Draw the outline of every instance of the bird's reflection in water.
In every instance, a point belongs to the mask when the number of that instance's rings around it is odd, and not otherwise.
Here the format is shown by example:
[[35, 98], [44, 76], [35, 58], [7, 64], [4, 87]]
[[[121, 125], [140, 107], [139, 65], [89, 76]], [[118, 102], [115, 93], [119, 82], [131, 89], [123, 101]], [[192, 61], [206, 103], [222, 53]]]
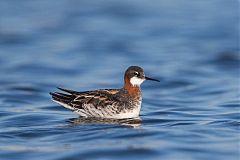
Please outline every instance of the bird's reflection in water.
[[84, 117], [80, 117], [78, 118], [72, 118], [67, 121], [70, 123], [70, 124], [75, 126], [76, 125], [81, 125], [98, 124], [104, 124], [119, 125], [131, 127], [135, 128], [140, 126], [141, 124], [141, 119], [140, 117], [127, 119], [110, 119], [96, 118], [90, 117], [88, 118]]

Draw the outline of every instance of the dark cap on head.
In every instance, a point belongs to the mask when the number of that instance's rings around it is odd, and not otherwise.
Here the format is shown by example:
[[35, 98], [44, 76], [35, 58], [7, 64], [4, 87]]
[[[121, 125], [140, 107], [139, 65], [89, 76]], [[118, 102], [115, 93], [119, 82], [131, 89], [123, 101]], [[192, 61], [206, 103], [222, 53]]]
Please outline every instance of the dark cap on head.
[[143, 80], [145, 76], [144, 75], [144, 71], [141, 67], [137, 66], [131, 66], [126, 70], [125, 75], [124, 77], [129, 79], [135, 76], [140, 77], [138, 78], [143, 78]]
[[130, 66], [126, 71], [124, 77], [125, 81], [126, 80], [128, 79], [129, 81], [132, 77], [136, 77], [140, 79], [149, 80], [160, 82], [159, 80], [155, 79], [145, 76], [144, 71], [141, 67], [137, 66]]

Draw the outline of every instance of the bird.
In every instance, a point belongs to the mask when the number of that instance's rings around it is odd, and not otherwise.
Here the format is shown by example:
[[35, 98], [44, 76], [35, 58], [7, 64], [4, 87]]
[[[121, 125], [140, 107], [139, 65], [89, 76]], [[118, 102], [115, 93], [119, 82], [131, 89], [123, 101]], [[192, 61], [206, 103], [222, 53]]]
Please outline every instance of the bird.
[[145, 80], [149, 80], [153, 81], [160, 82], [159, 80], [145, 76], [144, 71], [141, 67], [137, 66], [129, 66], [125, 72], [124, 77], [124, 86], [119, 89], [102, 89], [90, 91], [85, 91], [81, 92], [62, 88], [57, 88], [62, 92], [52, 92], [48, 93], [52, 96], [52, 100], [62, 106], [78, 114], [82, 117], [88, 117], [114, 119], [122, 119], [135, 118], [139, 117], [142, 101], [141, 87], [140, 86]]

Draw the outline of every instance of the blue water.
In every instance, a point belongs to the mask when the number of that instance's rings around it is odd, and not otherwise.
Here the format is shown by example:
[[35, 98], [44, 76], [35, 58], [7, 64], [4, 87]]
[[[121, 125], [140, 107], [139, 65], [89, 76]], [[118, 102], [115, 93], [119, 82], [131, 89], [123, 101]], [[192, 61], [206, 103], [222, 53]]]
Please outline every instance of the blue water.
[[[0, 0], [0, 160], [67, 160], [90, 160], [94, 159], [105, 160], [139, 159], [198, 160], [235, 160], [240, 159], [240, 136], [239, 132], [240, 120], [239, 110], [240, 106], [240, 73], [238, 1], [232, 0], [203, 0], [199, 1], [179, 0], [144, 1], [134, 0], [125, 1], [93, 0], [72, 1], [62, 0], [21, 1], [17, 0], [8, 1]], [[146, 82], [142, 85], [143, 99], [141, 114], [141, 121], [133, 122], [103, 122], [95, 120], [83, 120], [70, 111], [50, 101], [49, 91], [56, 91], [56, 87], [62, 87], [81, 91], [102, 88], [120, 88], [123, 84], [123, 74], [126, 68], [131, 65], [138, 65], [144, 68], [147, 75], [160, 79], [162, 83]]]

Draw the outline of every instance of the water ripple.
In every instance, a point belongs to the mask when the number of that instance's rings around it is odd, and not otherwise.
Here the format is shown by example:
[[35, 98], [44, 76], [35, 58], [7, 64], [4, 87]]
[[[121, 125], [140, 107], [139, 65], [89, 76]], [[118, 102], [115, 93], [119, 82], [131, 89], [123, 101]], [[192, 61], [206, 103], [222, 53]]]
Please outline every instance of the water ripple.
[[[237, 2], [220, 0], [202, 1], [141, 1], [133, 0], [112, 2], [108, 0], [82, 1], [73, 1], [69, 2], [64, 0], [52, 1], [2, 1], [0, 7], [1, 22], [0, 35], [0, 158], [6, 160], [27, 160], [94, 159], [128, 159], [132, 160], [139, 159], [189, 159], [234, 160], [240, 158], [239, 145], [239, 110], [240, 106], [239, 95], [239, 68], [240, 64], [239, 49], [238, 21]], [[102, 88], [122, 88], [124, 70], [131, 65], [138, 65], [144, 67], [146, 75], [162, 80], [160, 83], [146, 82], [142, 85], [143, 97], [140, 119], [110, 120], [81, 118], [76, 114], [52, 102], [49, 93], [58, 87], [62, 87], [81, 91]]]

